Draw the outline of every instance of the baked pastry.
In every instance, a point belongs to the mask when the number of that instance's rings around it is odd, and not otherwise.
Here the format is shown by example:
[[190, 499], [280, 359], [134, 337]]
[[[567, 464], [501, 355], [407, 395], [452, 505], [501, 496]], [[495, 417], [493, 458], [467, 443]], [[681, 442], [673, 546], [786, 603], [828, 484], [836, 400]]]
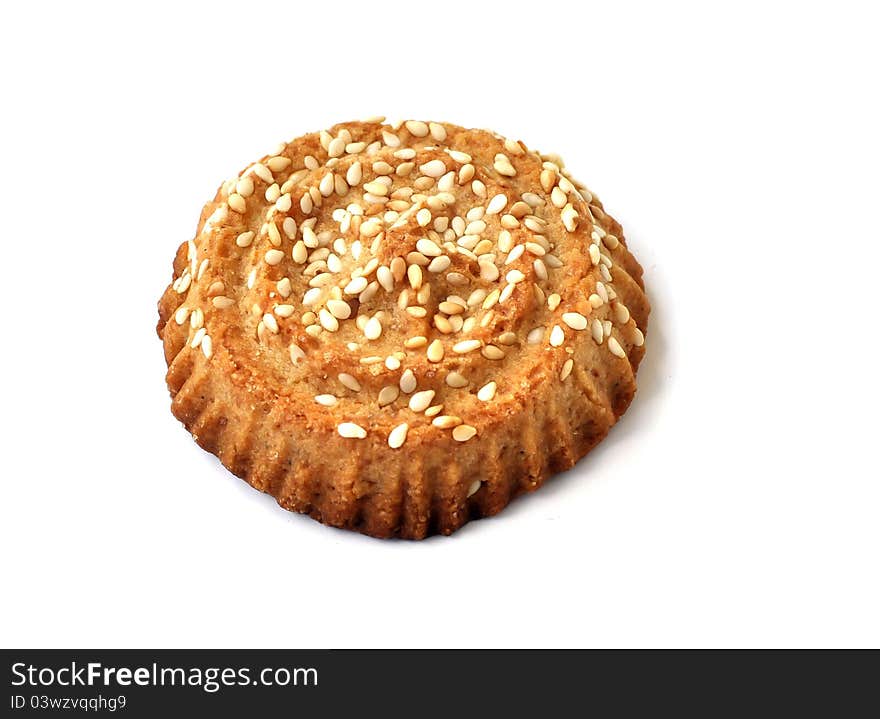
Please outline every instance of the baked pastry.
[[449, 534], [472, 518], [496, 514], [517, 494], [537, 489], [551, 474], [571, 467], [605, 436], [633, 399], [649, 309], [643, 289], [642, 269], [627, 249], [620, 226], [592, 193], [570, 176], [557, 156], [543, 155], [489, 131], [418, 121], [386, 124], [381, 118], [342, 124], [285, 143], [223, 184], [203, 210], [195, 237], [178, 248], [171, 284], [160, 299], [158, 332], [164, 343], [173, 412], [203, 447], [257, 489], [272, 494], [281, 506], [326, 523], [380, 537], [422, 538], [433, 533]]

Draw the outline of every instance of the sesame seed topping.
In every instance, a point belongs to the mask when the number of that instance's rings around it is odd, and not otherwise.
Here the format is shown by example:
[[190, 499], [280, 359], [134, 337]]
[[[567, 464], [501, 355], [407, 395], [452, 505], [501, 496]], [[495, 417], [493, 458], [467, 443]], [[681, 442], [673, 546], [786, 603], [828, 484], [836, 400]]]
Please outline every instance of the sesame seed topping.
[[265, 253], [264, 257], [266, 264], [273, 266], [277, 265], [281, 262], [284, 257], [284, 253], [280, 250], [275, 249], [271, 249]]
[[397, 400], [400, 392], [399, 388], [394, 385], [388, 385], [381, 389], [378, 396], [378, 403], [381, 408], [392, 403]]
[[408, 423], [403, 423], [394, 427], [389, 434], [388, 439], [388, 445], [393, 449], [399, 448], [405, 443], [409, 427]]
[[227, 201], [230, 208], [234, 211], [241, 214], [245, 213], [246, 209], [246, 201], [239, 193], [234, 193], [229, 196]]
[[467, 496], [468, 498], [474, 495], [480, 488], [482, 484], [481, 480], [475, 480], [469, 484], [466, 497]]
[[368, 320], [364, 328], [364, 334], [368, 340], [376, 340], [382, 335], [382, 326], [380, 321], [374, 316]]
[[358, 380], [352, 375], [348, 373], [340, 373], [337, 378], [340, 383], [348, 389], [357, 392], [361, 392], [361, 386]]
[[364, 439], [367, 434], [366, 430], [357, 424], [350, 422], [344, 422], [337, 426], [338, 433], [345, 438]]
[[399, 383], [401, 391], [406, 394], [411, 394], [416, 389], [417, 381], [414, 374], [411, 369], [406, 369], [401, 376]]
[[419, 171], [425, 176], [433, 178], [438, 178], [445, 174], [447, 170], [446, 165], [440, 159], [435, 159], [419, 166]]
[[476, 428], [470, 425], [460, 424], [454, 428], [452, 433], [453, 437], [456, 441], [463, 442], [467, 441], [474, 437], [477, 433]]
[[441, 415], [436, 417], [432, 421], [432, 425], [441, 429], [450, 429], [458, 426], [462, 424], [461, 418], [453, 415]]
[[620, 358], [626, 357], [626, 354], [622, 347], [616, 338], [612, 337], [608, 337], [607, 345], [612, 354]]
[[331, 394], [321, 394], [314, 397], [315, 401], [319, 404], [326, 407], [331, 407], [335, 405], [338, 401], [337, 397]]
[[484, 402], [491, 401], [495, 396], [497, 388], [496, 382], [490, 381], [477, 392], [478, 399]]
[[444, 354], [444, 346], [440, 340], [434, 340], [429, 344], [427, 351], [427, 357], [429, 361], [436, 363], [442, 361]]
[[447, 376], [445, 381], [448, 386], [455, 388], [462, 388], [467, 386], [469, 382], [463, 375], [456, 371], [452, 371]]
[[640, 347], [644, 345], [645, 340], [643, 332], [639, 328], [635, 328], [634, 332], [634, 336], [633, 343], [635, 346]]
[[551, 330], [550, 337], [549, 341], [551, 346], [555, 347], [559, 347], [564, 343], [565, 339], [564, 331], [562, 329], [559, 325], [554, 325]]
[[471, 352], [480, 348], [482, 344], [480, 340], [474, 339], [470, 340], [464, 340], [453, 345], [453, 352], [460, 354], [465, 354]]
[[352, 295], [358, 295], [366, 289], [369, 281], [363, 276], [354, 278], [345, 286], [344, 290], [345, 294]]
[[576, 312], [563, 313], [562, 318], [563, 322], [572, 329], [580, 331], [586, 329], [588, 322], [587, 318], [581, 314]]
[[486, 209], [486, 214], [491, 215], [498, 214], [506, 205], [508, 201], [507, 196], [503, 194], [496, 194], [490, 201]]
[[256, 234], [252, 231], [247, 231], [238, 235], [236, 239], [236, 244], [238, 247], [245, 248], [251, 245]]
[[219, 309], [226, 309], [233, 306], [235, 304], [235, 300], [225, 296], [219, 295], [212, 298], [212, 302], [213, 306]]
[[573, 359], [569, 358], [563, 365], [560, 374], [560, 380], [564, 382], [568, 378], [572, 371], [574, 363]]
[[425, 390], [423, 391], [417, 392], [411, 396], [409, 403], [409, 409], [414, 412], [419, 413], [425, 411], [430, 405], [435, 395], [434, 390]]

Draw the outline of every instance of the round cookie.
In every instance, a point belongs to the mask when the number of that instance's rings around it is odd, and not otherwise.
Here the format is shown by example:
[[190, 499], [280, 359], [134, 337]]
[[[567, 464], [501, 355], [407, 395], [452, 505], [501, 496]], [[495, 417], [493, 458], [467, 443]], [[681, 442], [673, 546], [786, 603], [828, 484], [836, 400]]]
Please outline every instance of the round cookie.
[[561, 160], [485, 130], [469, 130], [446, 123], [411, 121], [386, 125], [381, 118], [343, 124], [290, 141], [225, 183], [203, 210], [195, 237], [178, 248], [172, 281], [159, 302], [159, 334], [164, 343], [173, 412], [204, 449], [217, 455], [226, 467], [288, 508], [329, 524], [380, 537], [422, 538], [433, 533], [449, 534], [471, 519], [498, 513], [515, 495], [535, 489], [554, 473], [569, 468], [601, 440], [633, 399], [649, 310], [638, 263], [628, 251], [621, 228], [592, 193], [568, 174]]

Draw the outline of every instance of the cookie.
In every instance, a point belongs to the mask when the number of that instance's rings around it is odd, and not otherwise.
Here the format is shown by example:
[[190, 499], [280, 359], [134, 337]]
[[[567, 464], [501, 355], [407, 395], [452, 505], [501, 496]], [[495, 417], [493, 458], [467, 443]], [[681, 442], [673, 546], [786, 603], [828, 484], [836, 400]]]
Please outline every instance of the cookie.
[[287, 142], [224, 183], [203, 210], [195, 237], [178, 248], [171, 283], [160, 300], [158, 332], [164, 344], [172, 411], [200, 444], [234, 473], [287, 508], [327, 524], [381, 537], [422, 538], [435, 533], [449, 534], [471, 519], [497, 514], [517, 495], [537, 489], [548, 477], [573, 465], [605, 436], [633, 399], [649, 311], [639, 264], [628, 250], [621, 228], [591, 192], [570, 175], [559, 158], [490, 132], [419, 120], [388, 124], [382, 118], [343, 124]]

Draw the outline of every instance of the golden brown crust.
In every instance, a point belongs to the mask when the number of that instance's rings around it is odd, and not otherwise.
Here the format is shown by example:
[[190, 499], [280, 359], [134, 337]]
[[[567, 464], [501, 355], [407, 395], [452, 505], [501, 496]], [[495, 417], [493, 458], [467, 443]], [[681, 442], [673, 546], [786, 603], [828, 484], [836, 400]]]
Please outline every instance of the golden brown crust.
[[649, 310], [640, 267], [627, 248], [621, 229], [589, 191], [570, 177], [559, 161], [487, 132], [411, 121], [397, 126], [368, 121], [341, 125], [293, 140], [225, 184], [203, 210], [195, 239], [177, 249], [172, 282], [159, 302], [159, 334], [164, 343], [173, 413], [226, 467], [288, 508], [327, 523], [381, 537], [421, 538], [433, 533], [449, 534], [470, 519], [497, 513], [516, 495], [537, 488], [552, 474], [570, 467], [602, 439], [633, 398]]

